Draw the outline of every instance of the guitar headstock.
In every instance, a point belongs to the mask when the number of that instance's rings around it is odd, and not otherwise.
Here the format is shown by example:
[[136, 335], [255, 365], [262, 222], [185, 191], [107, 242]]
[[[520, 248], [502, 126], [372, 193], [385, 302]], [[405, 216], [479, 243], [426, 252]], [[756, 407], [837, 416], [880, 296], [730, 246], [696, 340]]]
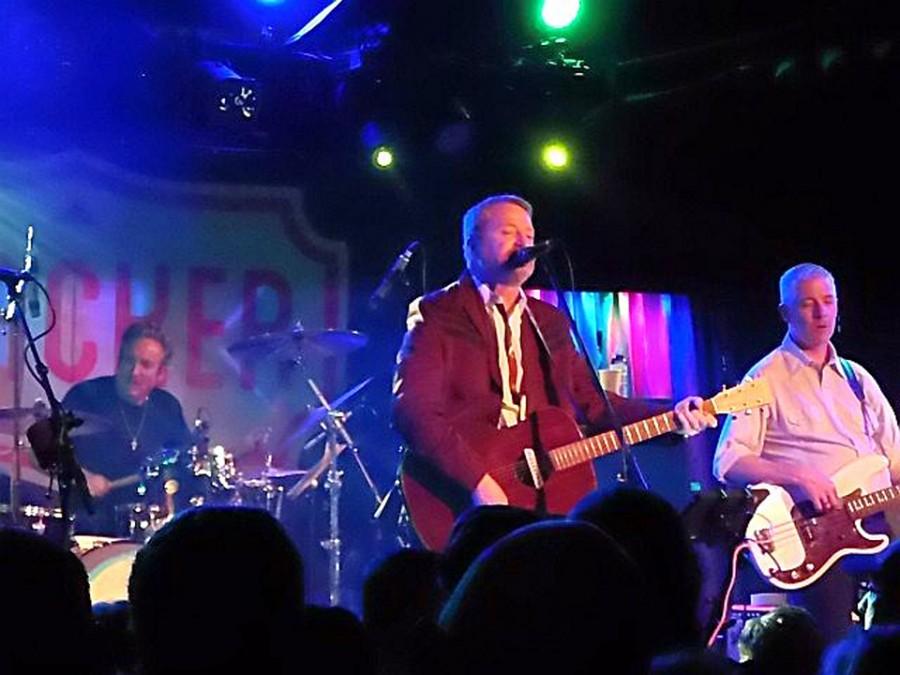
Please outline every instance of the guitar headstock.
[[714, 414], [729, 414], [763, 406], [773, 402], [773, 397], [768, 381], [762, 378], [747, 381], [739, 385], [722, 391], [711, 398], [708, 402]]

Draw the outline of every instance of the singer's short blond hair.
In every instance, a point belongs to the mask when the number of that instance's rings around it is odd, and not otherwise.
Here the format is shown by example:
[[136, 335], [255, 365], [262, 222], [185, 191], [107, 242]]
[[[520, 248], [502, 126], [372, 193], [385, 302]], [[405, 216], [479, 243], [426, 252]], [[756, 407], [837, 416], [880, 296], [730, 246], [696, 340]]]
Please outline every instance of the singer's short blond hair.
[[525, 198], [510, 193], [493, 195], [481, 200], [466, 211], [462, 220], [462, 246], [464, 256], [468, 266], [470, 259], [471, 243], [478, 233], [484, 211], [495, 204], [506, 203], [516, 204], [528, 213], [530, 218], [533, 214], [533, 207]]

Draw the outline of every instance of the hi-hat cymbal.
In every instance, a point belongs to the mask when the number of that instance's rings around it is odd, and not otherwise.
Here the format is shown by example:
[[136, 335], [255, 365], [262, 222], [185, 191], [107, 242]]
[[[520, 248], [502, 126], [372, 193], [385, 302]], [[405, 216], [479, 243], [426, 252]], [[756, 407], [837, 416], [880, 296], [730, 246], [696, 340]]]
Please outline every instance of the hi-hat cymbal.
[[[10, 434], [14, 433], [15, 420], [26, 420], [30, 418], [40, 419], [49, 416], [49, 408], [41, 401], [37, 401], [34, 406], [26, 407], [12, 407], [0, 408], [0, 433], [6, 433]], [[20, 431], [24, 431], [26, 425], [20, 424]]]
[[259, 334], [232, 343], [227, 349], [232, 355], [240, 357], [290, 356], [306, 345], [316, 347], [329, 354], [338, 356], [346, 354], [365, 346], [368, 340], [366, 335], [357, 331], [349, 330], [328, 329], [316, 331], [308, 331], [301, 328], [294, 328], [286, 331]]
[[304, 475], [308, 473], [307, 470], [295, 469], [287, 469], [275, 467], [269, 467], [264, 469], [259, 475], [263, 478], [281, 478], [296, 477]]
[[49, 409], [46, 404], [39, 400], [34, 405], [26, 407], [10, 407], [0, 408], [0, 421], [26, 418], [31, 417], [45, 417], [49, 415]]
[[[20, 480], [23, 482], [43, 487], [47, 487], [49, 483], [49, 479], [48, 475], [33, 467], [25, 460], [20, 465]], [[13, 465], [12, 461], [1, 460], [0, 463], [0, 475], [11, 477], [13, 473]]]

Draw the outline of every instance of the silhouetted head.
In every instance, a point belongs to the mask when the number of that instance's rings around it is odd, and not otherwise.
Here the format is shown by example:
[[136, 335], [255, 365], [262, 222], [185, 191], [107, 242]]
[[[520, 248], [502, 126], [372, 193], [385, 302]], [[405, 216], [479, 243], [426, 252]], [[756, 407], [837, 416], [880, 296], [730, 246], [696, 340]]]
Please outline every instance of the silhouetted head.
[[451, 651], [458, 657], [457, 671], [471, 675], [494, 673], [499, 667], [509, 672], [595, 673], [601, 663], [609, 672], [626, 673], [646, 672], [650, 655], [644, 632], [652, 630], [654, 616], [643, 594], [644, 587], [634, 563], [608, 535], [588, 524], [553, 520], [525, 527], [500, 540], [473, 563], [450, 597], [439, 620], [447, 632]]
[[279, 523], [266, 511], [243, 508], [212, 507], [186, 511], [157, 532], [137, 555], [129, 583], [129, 592], [139, 653], [146, 672], [211, 671], [219, 668], [252, 667], [262, 672], [271, 667], [278, 673], [286, 645], [296, 647], [298, 623], [304, 604], [303, 566], [299, 555]]
[[741, 649], [749, 657], [748, 668], [751, 672], [763, 674], [774, 673], [805, 675], [813, 675], [818, 672], [825, 645], [823, 636], [811, 614], [801, 607], [784, 606], [755, 619], [751, 619], [745, 624], [740, 637]]
[[414, 549], [401, 549], [381, 560], [366, 578], [363, 589], [363, 620], [370, 630], [386, 630], [401, 626], [412, 626], [422, 620], [434, 621], [444, 598], [438, 576], [440, 555], [430, 551]]
[[62, 672], [85, 672], [91, 660], [92, 644], [92, 616], [87, 574], [80, 560], [72, 553], [31, 532], [12, 529], [0, 530], [0, 594], [3, 605], [0, 621], [1, 656], [4, 672], [48, 672], [52, 669]]
[[506, 505], [487, 505], [472, 508], [464, 512], [455, 522], [441, 562], [441, 577], [445, 588], [450, 593], [477, 557], [484, 551], [503, 537], [520, 528], [540, 521], [541, 517], [532, 510]]
[[656, 654], [698, 645], [700, 636], [697, 615], [701, 584], [700, 567], [680, 515], [675, 508], [659, 495], [645, 490], [624, 486], [616, 486], [608, 490], [591, 492], [577, 504], [569, 515], [570, 519], [588, 522], [608, 533], [628, 554], [637, 564], [647, 584], [648, 594], [654, 601], [654, 638], [656, 642]]

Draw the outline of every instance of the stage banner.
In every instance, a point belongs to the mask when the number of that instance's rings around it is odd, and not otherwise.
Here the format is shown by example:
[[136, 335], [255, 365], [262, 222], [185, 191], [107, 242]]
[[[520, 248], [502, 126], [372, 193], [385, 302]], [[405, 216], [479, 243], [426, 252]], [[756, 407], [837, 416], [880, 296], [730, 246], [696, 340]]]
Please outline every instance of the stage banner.
[[[342, 387], [342, 359], [312, 344], [253, 360], [235, 359], [226, 348], [233, 343], [261, 333], [288, 330], [299, 321], [307, 331], [346, 327], [348, 260], [345, 244], [321, 235], [328, 223], [320, 223], [318, 232], [304, 215], [302, 190], [293, 188], [174, 182], [132, 173], [83, 154], [67, 154], [31, 161], [0, 160], [0, 266], [21, 268], [27, 224], [35, 225], [34, 274], [46, 287], [50, 302], [31, 284], [25, 294], [26, 314], [35, 334], [54, 327], [39, 343], [58, 397], [81, 380], [114, 373], [120, 334], [133, 321], [149, 318], [161, 325], [175, 347], [166, 387], [180, 399], [189, 425], [199, 411], [209, 419], [211, 440], [237, 455], [263, 450], [314, 402], [307, 380], [312, 377], [330, 397]], [[13, 405], [15, 361], [24, 357], [12, 348], [16, 339], [5, 321], [0, 342], [0, 407]], [[44, 395], [27, 373], [23, 376], [22, 403], [29, 406]], [[0, 447], [10, 448], [10, 421], [0, 420]]]

